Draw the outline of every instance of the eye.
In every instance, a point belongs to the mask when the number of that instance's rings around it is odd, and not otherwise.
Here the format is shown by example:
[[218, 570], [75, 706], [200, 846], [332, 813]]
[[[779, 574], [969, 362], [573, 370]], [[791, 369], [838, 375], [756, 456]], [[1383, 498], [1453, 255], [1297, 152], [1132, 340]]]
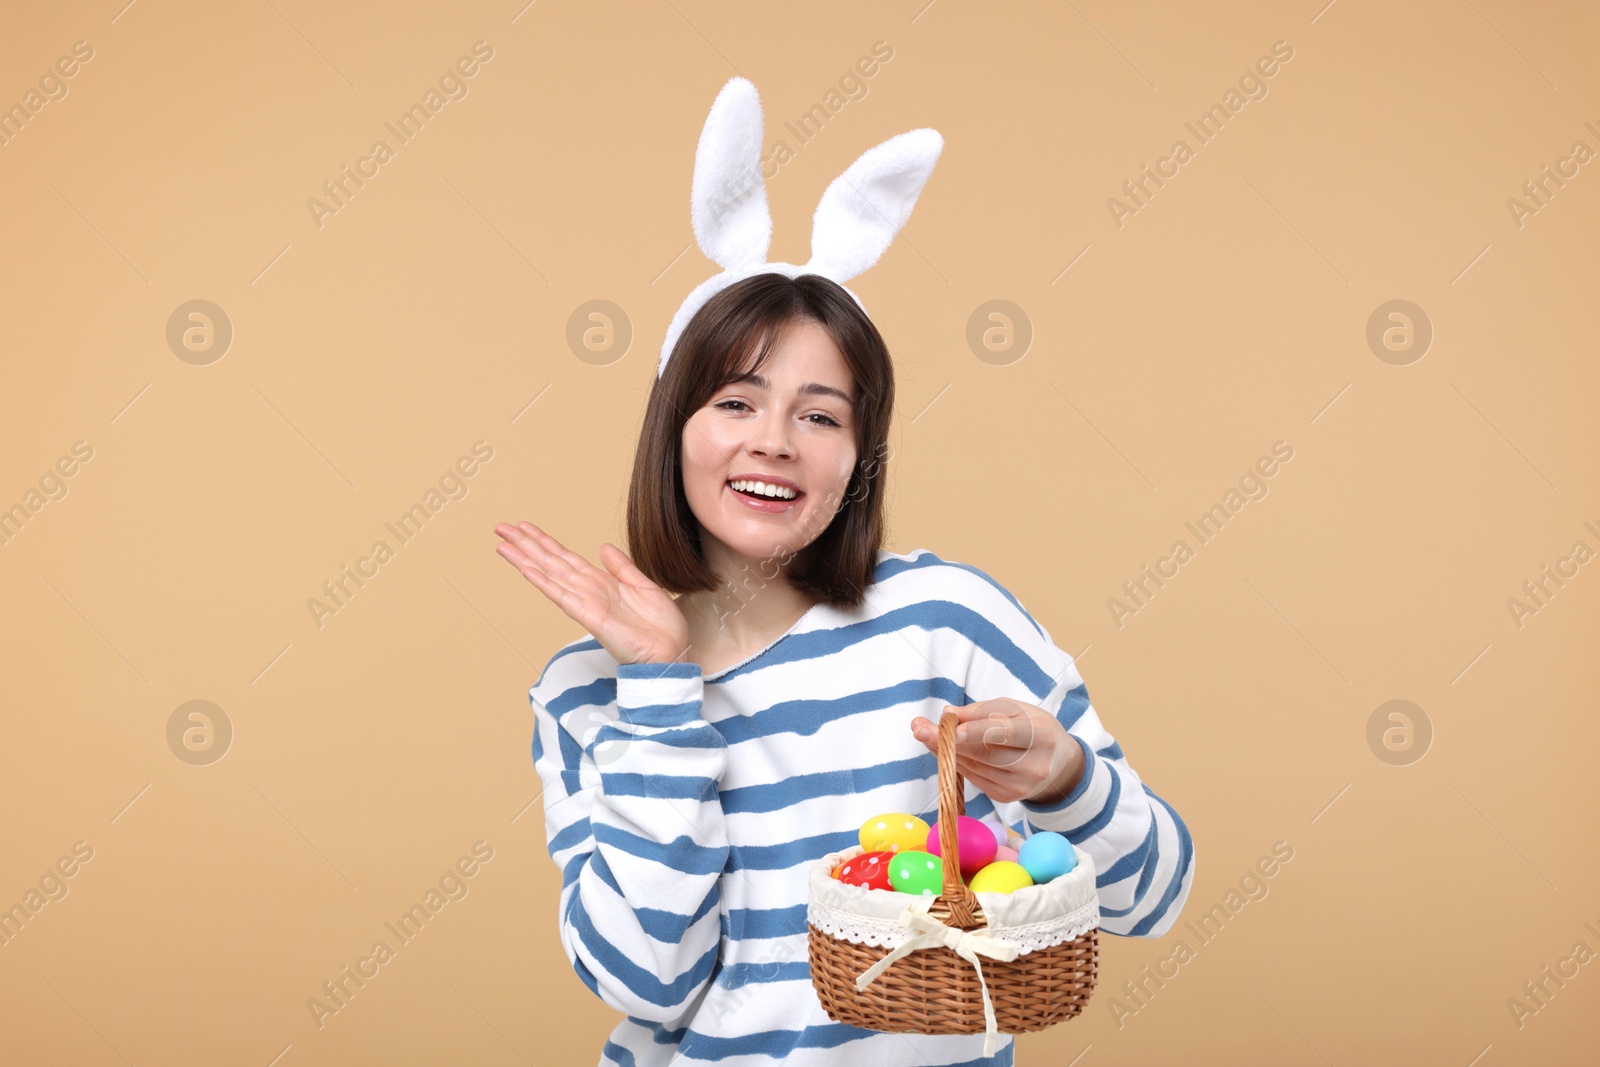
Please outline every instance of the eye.
[[[749, 406], [743, 400], [731, 398], [713, 404], [713, 408], [732, 411], [740, 411], [749, 410]], [[823, 420], [812, 424], [837, 428], [843, 426], [838, 420], [824, 412], [814, 412], [804, 417], [809, 420]]]

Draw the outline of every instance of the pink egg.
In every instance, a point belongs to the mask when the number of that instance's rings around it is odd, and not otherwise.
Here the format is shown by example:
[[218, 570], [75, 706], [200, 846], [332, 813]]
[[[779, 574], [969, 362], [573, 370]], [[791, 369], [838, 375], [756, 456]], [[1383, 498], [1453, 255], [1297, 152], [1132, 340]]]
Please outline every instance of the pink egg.
[[[968, 877], [994, 860], [998, 846], [992, 829], [978, 820], [964, 815], [957, 818], [957, 851], [959, 867], [963, 876]], [[926, 851], [935, 856], [939, 856], [939, 824], [935, 822], [928, 833]]]
[[995, 858], [995, 862], [1002, 861], [1018, 862], [1019, 856], [1018, 851], [1006, 846], [999, 846], [996, 851]]

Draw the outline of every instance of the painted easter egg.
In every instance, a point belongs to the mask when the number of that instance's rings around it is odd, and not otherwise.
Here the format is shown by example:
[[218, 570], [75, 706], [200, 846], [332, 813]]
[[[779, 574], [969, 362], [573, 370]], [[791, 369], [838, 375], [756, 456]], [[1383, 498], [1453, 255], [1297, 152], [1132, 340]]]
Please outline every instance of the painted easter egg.
[[1008, 844], [1008, 830], [996, 814], [992, 813], [979, 820], [995, 834], [997, 846], [1005, 848]]
[[865, 852], [885, 851], [894, 852], [923, 849], [929, 827], [927, 822], [919, 817], [905, 813], [896, 812], [879, 815], [867, 820], [859, 830], [859, 843]]
[[859, 854], [843, 861], [835, 868], [835, 877], [843, 883], [871, 888], [887, 890], [891, 888], [889, 878], [890, 862], [897, 853], [886, 851], [879, 851]]
[[1028, 871], [1035, 884], [1044, 884], [1073, 870], [1078, 862], [1071, 842], [1059, 833], [1044, 831], [1036, 833], [1026, 840], [1019, 849], [1017, 862]]
[[[1003, 860], [1015, 861], [1016, 854], [1014, 850], [1003, 848], [998, 848], [995, 861], [985, 867], [992, 866], [994, 862], [999, 862]], [[973, 880], [977, 873], [981, 873], [981, 868], [979, 872], [974, 872], [970, 875], [963, 875], [963, 884], [971, 888]]]
[[891, 889], [911, 894], [936, 896], [942, 893], [943, 885], [941, 860], [924, 851], [908, 850], [895, 854], [889, 864], [889, 880]]
[[[969, 877], [993, 860], [998, 846], [992, 830], [979, 820], [966, 816], [957, 816], [957, 852], [958, 864], [963, 875]], [[927, 831], [925, 849], [931, 855], [940, 856], [939, 828], [937, 822]]]
[[1034, 883], [1027, 870], [1016, 862], [1002, 860], [990, 863], [976, 873], [969, 884], [971, 890], [976, 893], [981, 892], [1010, 893]]

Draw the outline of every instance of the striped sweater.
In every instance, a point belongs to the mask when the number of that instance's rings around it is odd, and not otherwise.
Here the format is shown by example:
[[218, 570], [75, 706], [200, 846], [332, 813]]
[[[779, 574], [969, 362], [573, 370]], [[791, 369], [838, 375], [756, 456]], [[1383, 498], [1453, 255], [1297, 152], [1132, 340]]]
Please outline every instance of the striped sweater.
[[1098, 717], [1072, 660], [1009, 592], [979, 569], [921, 550], [908, 554], [880, 551], [873, 584], [859, 609], [814, 605], [789, 631], [746, 660], [706, 677], [695, 663], [620, 665], [589, 635], [555, 653], [529, 693], [534, 712], [533, 762], [542, 781], [548, 851], [563, 875], [558, 910], [560, 943], [579, 978], [603, 1001], [625, 1015], [603, 1047], [600, 1062], [628, 1067], [713, 1062], [728, 1067], [759, 1065], [1011, 1065], [1014, 1040], [1004, 1034], [993, 1057], [982, 1057], [983, 1036], [886, 1034], [835, 1023], [825, 1014], [811, 984], [805, 936], [808, 871], [822, 855], [855, 845], [860, 825], [873, 815], [897, 810], [937, 819], [937, 760], [908, 728], [918, 714], [937, 723], [943, 706], [1011, 696], [1055, 714], [1084, 751], [1085, 770], [1076, 791], [1058, 803], [994, 802], [967, 782], [966, 814], [981, 818], [992, 812], [1023, 836], [1046, 829], [1062, 833], [1095, 858], [1102, 932], [1154, 939], [1172, 927], [1193, 883], [1194, 851], [1188, 829], [1172, 807], [1142, 782]]

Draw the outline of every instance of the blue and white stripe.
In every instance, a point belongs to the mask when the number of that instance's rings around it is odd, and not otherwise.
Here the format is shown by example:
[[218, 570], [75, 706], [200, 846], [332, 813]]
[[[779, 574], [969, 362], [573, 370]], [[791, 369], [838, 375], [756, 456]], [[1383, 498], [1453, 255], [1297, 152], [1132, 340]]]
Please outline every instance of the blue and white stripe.
[[993, 1057], [981, 1057], [982, 1037], [884, 1034], [836, 1024], [824, 1014], [811, 985], [806, 946], [806, 887], [810, 866], [824, 855], [855, 843], [860, 823], [881, 812], [906, 810], [932, 822], [937, 816], [937, 761], [908, 729], [918, 714], [936, 722], [943, 707], [1006, 696], [1040, 706], [1056, 716], [1085, 751], [1085, 772], [1075, 792], [1056, 804], [994, 803], [968, 782], [966, 812], [978, 818], [992, 811], [1023, 836], [1051, 829], [1096, 857], [1103, 932], [1157, 938], [1172, 928], [1193, 883], [1194, 849], [1188, 830], [1171, 806], [1144, 784], [1100, 721], [1073, 662], [1012, 595], [981, 570], [922, 552], [882, 553], [865, 604], [854, 611], [819, 604], [762, 653], [707, 678], [696, 663], [620, 665], [590, 636], [558, 650], [529, 692], [536, 716], [532, 756], [544, 788], [547, 848], [563, 875], [559, 908], [561, 944], [581, 981], [624, 1016], [602, 1051], [601, 1064], [648, 1065], [711, 1062], [727, 1067], [785, 1064], [1010, 1065], [1013, 1042], [1005, 1036]]

